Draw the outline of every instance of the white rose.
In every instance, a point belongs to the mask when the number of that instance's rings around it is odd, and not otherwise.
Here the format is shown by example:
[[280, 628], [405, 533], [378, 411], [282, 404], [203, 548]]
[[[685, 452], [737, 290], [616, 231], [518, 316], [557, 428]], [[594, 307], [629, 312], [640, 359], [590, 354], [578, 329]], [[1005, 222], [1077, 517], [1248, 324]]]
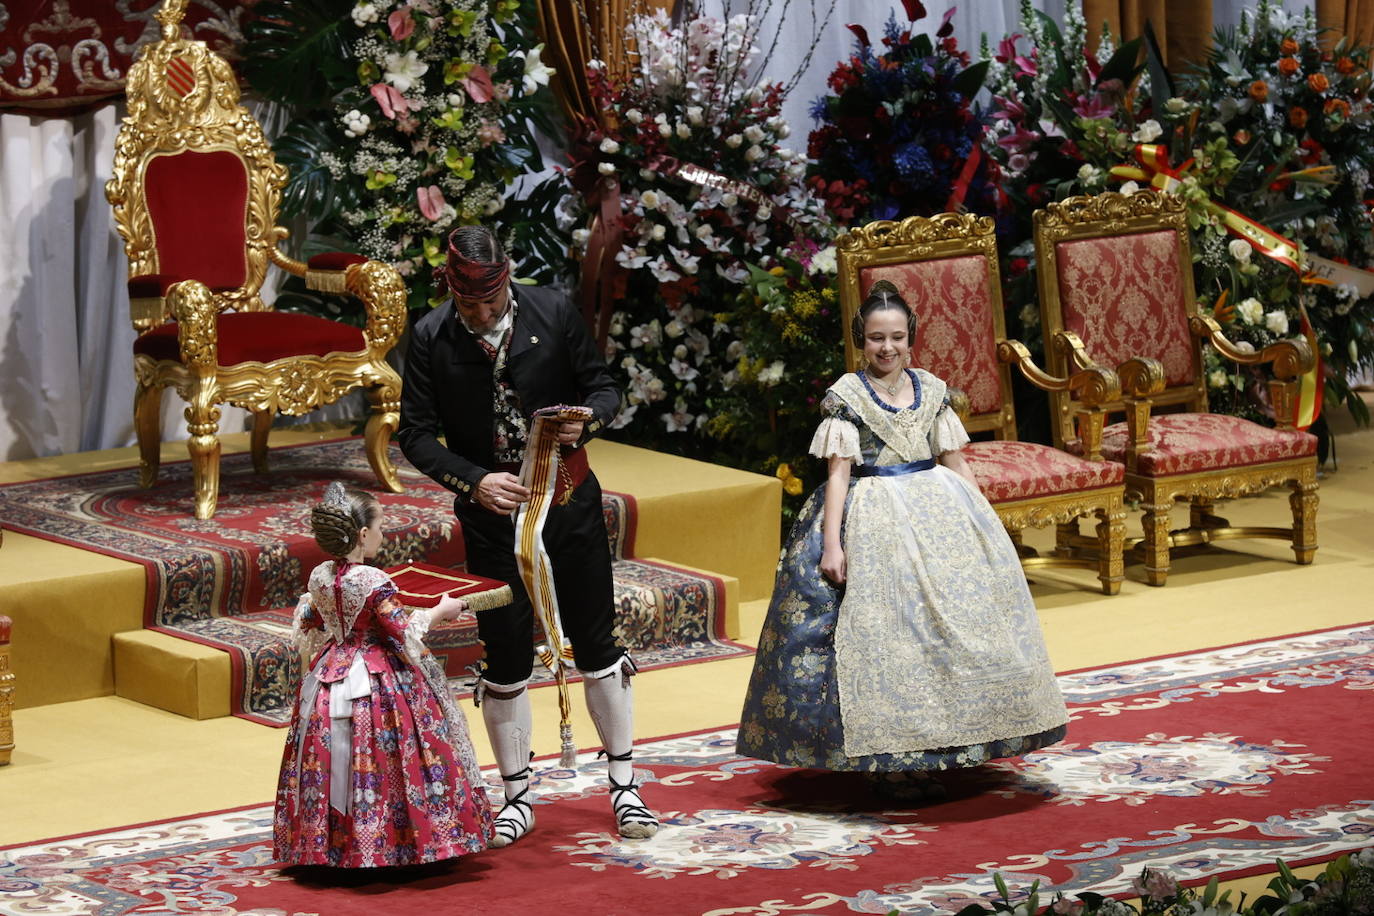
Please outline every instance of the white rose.
[[1237, 305], [1236, 310], [1246, 324], [1254, 325], [1260, 323], [1264, 316], [1264, 310], [1262, 304], [1256, 299], [1252, 297], [1243, 300]]
[[686, 123], [678, 121], [675, 128], [678, 138], [686, 139], [690, 137], [691, 133], [690, 126]]
[[681, 321], [675, 318], [668, 322], [663, 328], [663, 333], [670, 338], [676, 338], [680, 337], [685, 333], [685, 329]]
[[613, 154], [620, 152], [620, 144], [610, 137], [606, 137], [601, 142], [599, 148], [602, 153]]
[[1243, 239], [1235, 238], [1228, 243], [1228, 250], [1231, 256], [1237, 261], [1243, 263], [1248, 263], [1250, 259], [1252, 250], [1252, 246]]
[[572, 236], [573, 243], [579, 247], [585, 246], [590, 237], [590, 230], [582, 228], [573, 231]]
[[736, 195], [730, 191], [721, 196], [721, 205], [727, 208], [731, 208], [737, 205], [738, 199]]
[[731, 148], [737, 148], [742, 144], [744, 137], [739, 134], [733, 134], [725, 138], [726, 145]]
[[651, 232], [651, 237], [656, 241], [662, 241], [666, 235], [666, 227], [661, 224], [655, 224]]
[[765, 151], [757, 145], [751, 145], [744, 155], [747, 162], [756, 162], [764, 158], [766, 155]]
[[640, 201], [645, 209], [653, 209], [657, 208], [660, 202], [660, 198], [657, 192], [651, 188], [643, 192], [640, 197]]
[[633, 355], [628, 355], [622, 359], [621, 364], [622, 368], [629, 370], [635, 367], [638, 363]]
[[699, 240], [704, 240], [713, 235], [713, 227], [709, 224], [703, 223], [696, 228], [693, 233]]
[[1134, 181], [1128, 181], [1123, 183], [1119, 190], [1124, 195], [1130, 196], [1140, 190], [1139, 185]]
[[625, 117], [630, 123], [638, 125], [643, 119], [643, 114], [637, 109], [630, 109], [625, 112]]
[[1157, 121], [1150, 119], [1141, 124], [1135, 132], [1131, 135], [1131, 139], [1138, 143], [1150, 143], [1157, 139], [1162, 135], [1163, 131], [1161, 126]]
[[446, 95], [446, 100], [450, 108], [461, 109], [465, 104], [465, 99], [463, 95], [458, 93], [450, 93]]
[[1248, 341], [1242, 340], [1234, 342], [1236, 349], [1243, 353], [1248, 354], [1254, 353], [1255, 351], [1254, 345]]
[[777, 138], [784, 139], [790, 136], [790, 126], [784, 121], [775, 131]]
[[1266, 328], [1276, 335], [1282, 335], [1288, 333], [1289, 323], [1286, 311], [1279, 309], [1267, 312], [1264, 317], [1264, 321]]
[[658, 131], [663, 138], [668, 138], [672, 136], [673, 132], [672, 126], [665, 122], [660, 122], [658, 125]]
[[702, 107], [698, 106], [692, 106], [687, 108], [686, 112], [688, 120], [692, 126], [701, 126], [704, 119], [704, 112]]
[[1085, 163], [1078, 171], [1077, 176], [1079, 180], [1085, 184], [1095, 184], [1098, 180], [1101, 173], [1098, 168], [1089, 163]]
[[683, 344], [678, 344], [673, 351], [674, 358], [678, 360], [685, 360], [688, 354], [688, 348]]
[[351, 14], [353, 20], [358, 27], [362, 27], [379, 20], [379, 12], [373, 3], [363, 3], [354, 7]]
[[1177, 115], [1183, 113], [1187, 108], [1187, 102], [1183, 98], [1177, 97], [1170, 97], [1165, 104], [1165, 109], [1171, 114]]
[[757, 219], [761, 222], [766, 222], [772, 217], [772, 208], [766, 205], [760, 207], [757, 212]]
[[655, 172], [649, 169], [640, 169], [639, 174], [642, 179], [648, 181], [654, 180], [656, 176]]
[[744, 130], [744, 137], [752, 144], [756, 144], [762, 141], [765, 135], [763, 130], [756, 125], [751, 125]]
[[614, 164], [609, 162], [602, 162], [598, 164], [598, 172], [603, 175], [609, 176], [612, 175], [616, 172], [616, 168]]
[[1224, 370], [1218, 369], [1209, 373], [1208, 379], [1210, 387], [1215, 388], [1223, 388], [1228, 385], [1229, 377]]

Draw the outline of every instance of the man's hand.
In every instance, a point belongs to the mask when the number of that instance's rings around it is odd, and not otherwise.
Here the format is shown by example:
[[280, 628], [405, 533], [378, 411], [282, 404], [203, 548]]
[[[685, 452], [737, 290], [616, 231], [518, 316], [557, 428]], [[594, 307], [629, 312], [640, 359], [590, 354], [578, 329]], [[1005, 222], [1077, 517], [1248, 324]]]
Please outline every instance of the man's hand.
[[575, 444], [579, 441], [583, 434], [585, 423], [581, 421], [565, 421], [560, 424], [555, 437], [560, 444], [571, 445]]
[[511, 515], [519, 505], [528, 501], [531, 495], [528, 489], [520, 485], [517, 477], [507, 472], [490, 472], [481, 478], [476, 489], [475, 497], [480, 506], [492, 512], [502, 515]]

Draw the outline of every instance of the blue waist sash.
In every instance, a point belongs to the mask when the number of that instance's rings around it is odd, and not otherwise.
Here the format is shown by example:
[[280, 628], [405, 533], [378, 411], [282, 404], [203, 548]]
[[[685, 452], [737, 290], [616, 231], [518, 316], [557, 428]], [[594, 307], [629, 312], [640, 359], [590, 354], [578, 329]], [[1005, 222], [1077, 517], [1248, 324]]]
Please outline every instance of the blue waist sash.
[[852, 476], [857, 477], [886, 476], [895, 476], [928, 470], [934, 467], [937, 463], [934, 458], [929, 458], [896, 465], [882, 466], [863, 464], [854, 466], [851, 471]]

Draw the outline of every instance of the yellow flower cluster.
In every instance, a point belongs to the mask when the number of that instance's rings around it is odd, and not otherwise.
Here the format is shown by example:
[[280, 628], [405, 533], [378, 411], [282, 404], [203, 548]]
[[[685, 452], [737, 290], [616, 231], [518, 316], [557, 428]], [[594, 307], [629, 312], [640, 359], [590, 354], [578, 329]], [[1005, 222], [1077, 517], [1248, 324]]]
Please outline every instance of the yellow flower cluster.
[[804, 485], [802, 479], [794, 474], [789, 464], [785, 463], [780, 463], [774, 474], [782, 481], [784, 491], [788, 494], [793, 496], [800, 495], [803, 491]]

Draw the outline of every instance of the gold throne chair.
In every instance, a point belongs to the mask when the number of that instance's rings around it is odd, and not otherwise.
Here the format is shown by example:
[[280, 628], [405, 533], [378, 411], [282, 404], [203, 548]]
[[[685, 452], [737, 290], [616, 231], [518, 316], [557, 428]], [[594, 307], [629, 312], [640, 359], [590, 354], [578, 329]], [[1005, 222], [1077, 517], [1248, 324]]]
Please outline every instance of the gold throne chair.
[[[1315, 437], [1293, 428], [1297, 378], [1312, 368], [1314, 358], [1305, 339], [1281, 340], [1256, 353], [1234, 345], [1213, 318], [1199, 314], [1195, 296], [1190, 236], [1184, 202], [1175, 196], [1143, 190], [1128, 196], [1115, 192], [1068, 198], [1034, 213], [1034, 237], [1047, 360], [1052, 373], [1095, 362], [1118, 368], [1124, 399], [1104, 406], [1126, 418], [1104, 429], [1102, 453], [1125, 468], [1127, 497], [1139, 501], [1144, 517], [1143, 546], [1147, 583], [1161, 587], [1168, 579], [1171, 548], [1228, 538], [1271, 537], [1290, 541], [1298, 564], [1311, 564], [1316, 547], [1317, 477]], [[1277, 428], [1226, 415], [1209, 413], [1202, 347], [1207, 343], [1236, 364], [1272, 366], [1268, 387]], [[1261, 492], [1273, 485], [1289, 486], [1292, 527], [1238, 527], [1213, 514], [1215, 500]], [[1056, 441], [1073, 448], [1068, 419], [1078, 406], [1070, 392], [1052, 392], [1052, 423]], [[1176, 501], [1191, 503], [1188, 527], [1170, 532], [1170, 510]]]
[[[983, 491], [1020, 550], [1024, 568], [1055, 566], [1086, 568], [1096, 572], [1103, 594], [1118, 594], [1123, 577], [1122, 555], [1124, 534], [1123, 475], [1120, 465], [1101, 460], [1098, 448], [1102, 427], [1100, 404], [1119, 398], [1119, 382], [1113, 372], [1093, 366], [1055, 377], [1036, 367], [1024, 345], [1006, 338], [993, 220], [966, 214], [942, 214], [931, 218], [911, 217], [899, 222], [878, 221], [847, 233], [837, 240], [840, 296], [846, 330], [871, 286], [883, 278], [893, 283], [916, 316], [917, 329], [912, 351], [912, 363], [942, 378], [950, 388], [951, 401], [969, 433], [992, 432], [992, 440], [971, 442], [963, 451]], [[1078, 411], [1084, 457], [1048, 445], [1017, 441], [1009, 365], [1014, 364], [1036, 388], [1073, 393], [1082, 406]], [[1059, 525], [1056, 549], [1043, 557], [1021, 545], [1023, 529]], [[861, 368], [862, 355], [846, 332], [846, 363], [851, 372]], [[1096, 519], [1092, 537], [1076, 536], [1082, 518]]]
[[[406, 325], [405, 286], [394, 267], [353, 254], [327, 253], [300, 263], [277, 250], [288, 231], [275, 224], [287, 171], [277, 163], [258, 123], [240, 103], [239, 89], [230, 65], [201, 42], [182, 39], [179, 26], [188, 0], [167, 0], [157, 13], [162, 39], [144, 47], [127, 80], [128, 112], [116, 140], [113, 176], [105, 188], [128, 259], [130, 311], [135, 331], [135, 421], [144, 487], [154, 484], [159, 468], [161, 390], [173, 386], [185, 402], [197, 519], [212, 518], [219, 495], [219, 404], [235, 405], [252, 412], [251, 453], [255, 471], [266, 472], [268, 434], [275, 414], [300, 415], [337, 400], [354, 387], [365, 386], [372, 410], [365, 430], [366, 456], [383, 488], [402, 492], [387, 444], [399, 421], [400, 376], [384, 361]], [[259, 296], [269, 262], [303, 279], [312, 290], [354, 295], [365, 304], [367, 319], [364, 329], [305, 314], [272, 311]]]

